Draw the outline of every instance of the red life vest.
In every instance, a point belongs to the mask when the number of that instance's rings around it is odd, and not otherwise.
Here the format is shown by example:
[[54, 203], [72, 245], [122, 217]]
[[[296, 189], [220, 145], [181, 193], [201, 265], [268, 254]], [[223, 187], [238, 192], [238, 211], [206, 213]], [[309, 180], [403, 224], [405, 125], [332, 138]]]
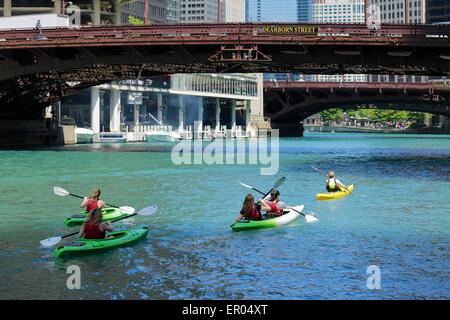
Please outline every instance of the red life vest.
[[88, 199], [86, 210], [88, 212], [92, 211], [93, 210], [98, 208], [98, 200]]
[[84, 238], [89, 239], [104, 239], [106, 234], [104, 230], [103, 233], [100, 229], [100, 223], [95, 224], [88, 221], [88, 222], [85, 223], [84, 230]]
[[259, 210], [258, 210], [256, 205], [253, 205], [251, 211], [250, 209], [249, 218], [252, 219], [261, 219], [260, 214]]
[[276, 203], [277, 202], [267, 202], [267, 204], [271, 209], [271, 211], [270, 212], [278, 216], [282, 215], [281, 214], [281, 210], [278, 207]]
[[254, 204], [253, 204], [247, 217], [245, 217], [244, 208], [240, 213], [247, 219], [253, 220], [257, 220], [261, 219], [260, 213], [256, 205]]

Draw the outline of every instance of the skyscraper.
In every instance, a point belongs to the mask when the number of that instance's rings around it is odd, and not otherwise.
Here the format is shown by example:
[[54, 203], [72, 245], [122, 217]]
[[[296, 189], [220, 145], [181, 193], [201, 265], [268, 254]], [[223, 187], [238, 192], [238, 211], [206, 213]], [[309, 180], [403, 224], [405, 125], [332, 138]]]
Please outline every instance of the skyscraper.
[[272, 0], [246, 0], [246, 22], [307, 22], [311, 21], [311, 16], [312, 0], [280, 0], [276, 1]]
[[[426, 19], [426, 11], [425, 4], [426, 0], [369, 0], [369, 11], [373, 5], [378, 6], [380, 14], [380, 23], [403, 23], [410, 24], [421, 23], [425, 23]], [[442, 3], [446, 0], [440, 0], [435, 3]], [[405, 4], [407, 5], [405, 10]], [[431, 0], [430, 3], [434, 1]]]
[[[180, 0], [180, 23], [216, 23], [220, 20], [221, 21], [225, 21], [225, 2], [217, 0]], [[219, 3], [221, 4], [219, 10]]]
[[449, 23], [450, 21], [450, 0], [427, 0], [426, 5], [426, 22], [429, 23], [444, 23], [442, 22]]
[[[314, 0], [313, 5], [313, 18], [314, 22], [323, 23], [364, 23], [365, 19], [364, 0]], [[347, 75], [317, 75], [316, 78], [319, 81], [343, 81], [348, 82], [363, 81], [367, 80], [365, 75], [346, 74]]]
[[224, 0], [225, 10], [225, 18], [224, 22], [244, 22], [246, 21], [245, 12], [245, 4], [246, 0]]

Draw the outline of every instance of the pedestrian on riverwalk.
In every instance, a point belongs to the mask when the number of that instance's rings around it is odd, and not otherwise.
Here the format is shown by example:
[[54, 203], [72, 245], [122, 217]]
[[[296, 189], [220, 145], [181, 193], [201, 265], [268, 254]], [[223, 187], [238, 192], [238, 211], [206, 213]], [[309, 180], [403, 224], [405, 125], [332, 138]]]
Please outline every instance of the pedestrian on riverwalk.
[[43, 36], [42, 29], [42, 25], [40, 20], [38, 20], [36, 24], [37, 37], [39, 41]]

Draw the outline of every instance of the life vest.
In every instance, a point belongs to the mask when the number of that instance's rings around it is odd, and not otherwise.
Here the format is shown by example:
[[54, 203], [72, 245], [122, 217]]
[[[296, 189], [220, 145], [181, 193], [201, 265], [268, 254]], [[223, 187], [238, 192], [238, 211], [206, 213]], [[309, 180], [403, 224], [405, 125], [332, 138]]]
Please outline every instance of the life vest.
[[340, 189], [337, 183], [335, 178], [332, 178], [327, 180], [327, 184], [326, 187], [327, 191], [331, 192], [335, 192], [340, 191]]
[[272, 213], [278, 216], [280, 216], [282, 214], [280, 209], [278, 207], [276, 202], [267, 202], [267, 204], [271, 209], [270, 213]]
[[93, 210], [98, 208], [98, 200], [88, 199], [86, 210], [88, 212], [92, 211]]
[[260, 220], [261, 218], [261, 214], [259, 209], [257, 205], [255, 203], [250, 210], [250, 211], [248, 215], [249, 216], [245, 216], [244, 212], [242, 209], [241, 213], [244, 217], [245, 219], [252, 220]]
[[84, 238], [89, 239], [104, 239], [106, 234], [104, 230], [103, 233], [100, 229], [100, 223], [97, 223], [95, 224], [89, 221], [85, 223], [84, 230]]

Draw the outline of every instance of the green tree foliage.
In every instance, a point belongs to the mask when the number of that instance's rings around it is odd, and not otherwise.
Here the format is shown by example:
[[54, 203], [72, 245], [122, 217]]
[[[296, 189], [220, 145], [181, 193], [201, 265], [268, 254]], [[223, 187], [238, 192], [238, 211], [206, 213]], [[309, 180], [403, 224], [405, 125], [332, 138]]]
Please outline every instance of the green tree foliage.
[[128, 16], [128, 21], [131, 25], [135, 26], [139, 25], [143, 25], [144, 23], [144, 21], [131, 15]]
[[344, 118], [344, 113], [342, 109], [329, 109], [320, 112], [320, 116], [322, 121], [342, 121]]
[[[387, 122], [410, 121], [423, 122], [425, 117], [425, 113], [417, 112], [401, 111], [380, 109], [370, 108], [372, 109], [350, 109], [345, 111], [350, 118], [358, 120], [367, 120], [373, 122]], [[320, 112], [321, 119], [324, 121], [340, 121], [344, 119], [344, 110], [337, 108], [331, 109]]]

